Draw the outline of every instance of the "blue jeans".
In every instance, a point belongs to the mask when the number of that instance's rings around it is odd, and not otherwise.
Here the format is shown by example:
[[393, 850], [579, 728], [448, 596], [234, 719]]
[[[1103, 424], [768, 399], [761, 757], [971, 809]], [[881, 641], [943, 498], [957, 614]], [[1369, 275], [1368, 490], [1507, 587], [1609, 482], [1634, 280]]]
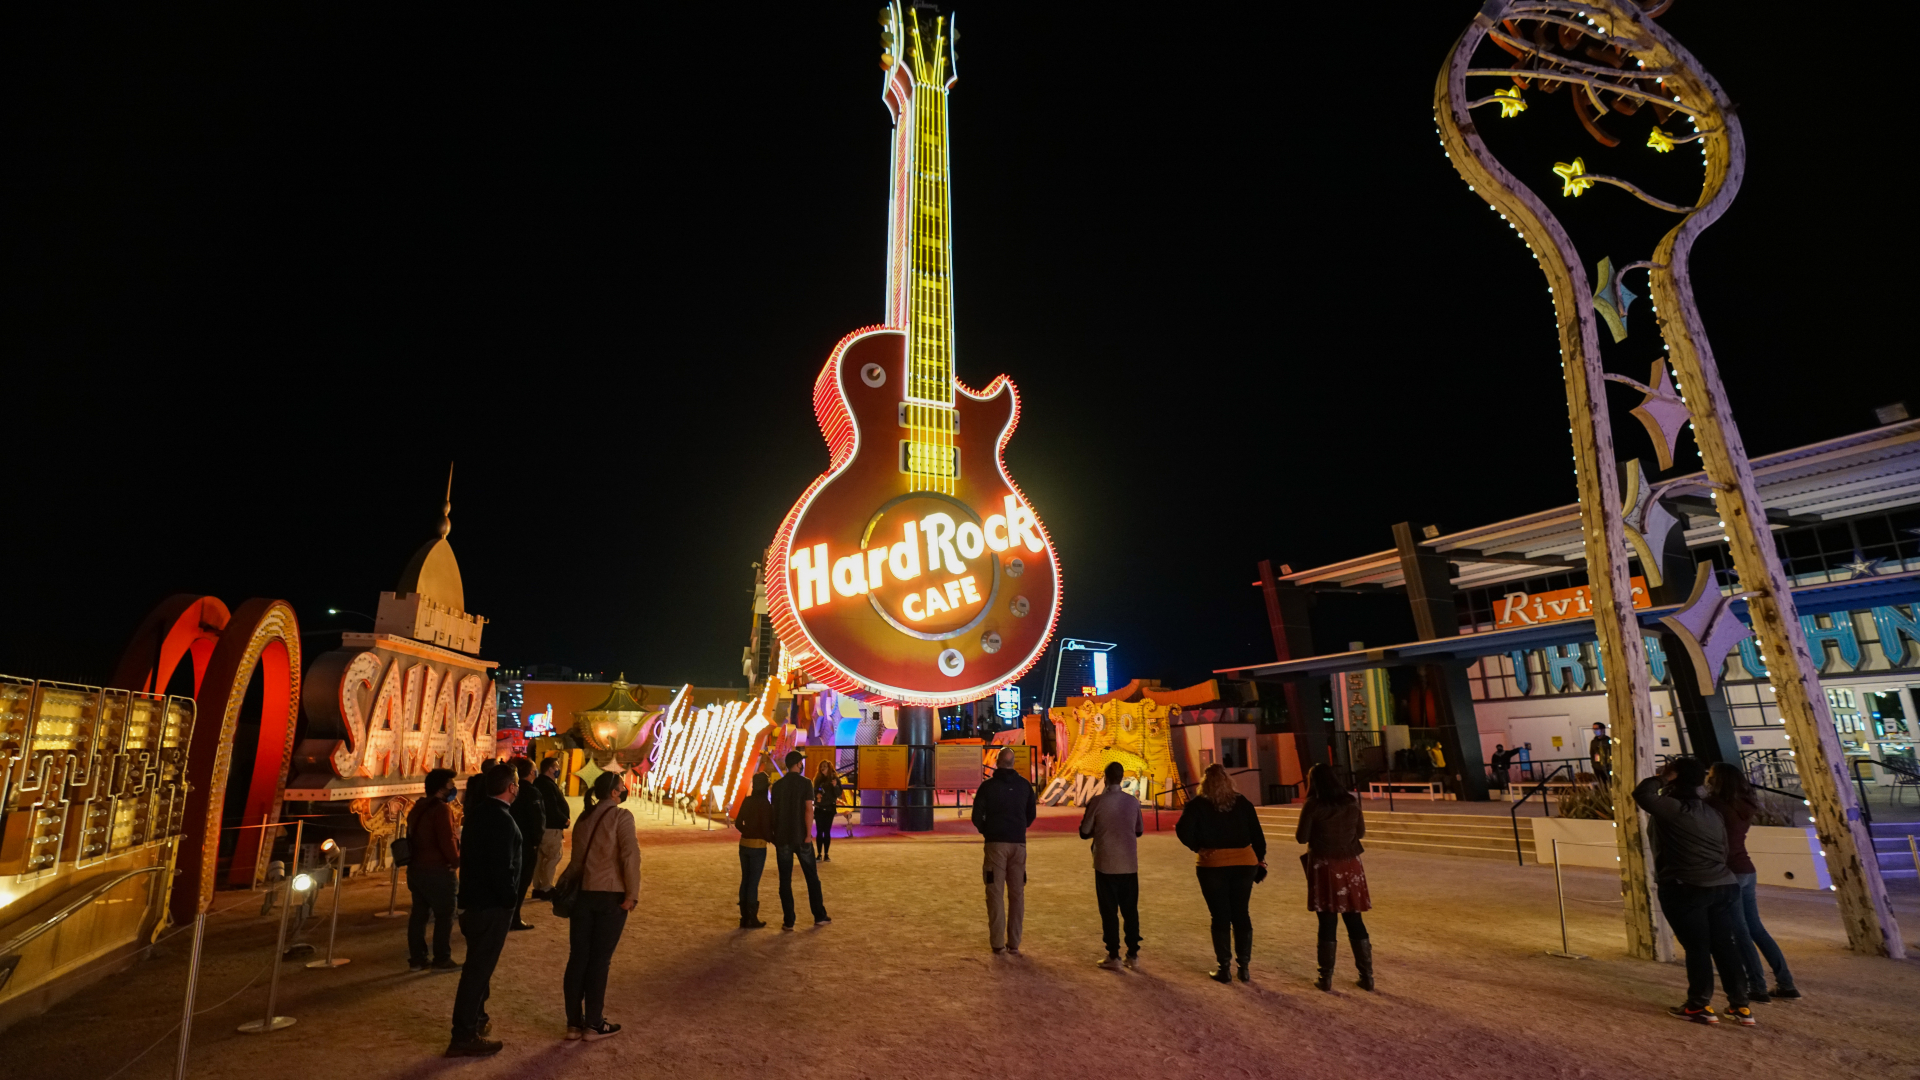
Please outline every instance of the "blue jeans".
[[821, 890], [813, 848], [810, 842], [804, 840], [797, 844], [777, 844], [776, 849], [780, 899], [782, 903], [784, 926], [791, 927], [795, 922], [795, 899], [791, 880], [794, 859], [798, 858], [808, 891], [810, 910], [815, 923], [828, 918], [821, 895]]
[[742, 907], [744, 918], [746, 906], [758, 904], [758, 889], [766, 861], [767, 851], [766, 847], [751, 847], [742, 845], [737, 848], [741, 869], [741, 882], [739, 894], [739, 903]]
[[1751, 992], [1766, 992], [1766, 972], [1761, 963], [1762, 955], [1773, 972], [1776, 985], [1785, 988], [1793, 987], [1793, 980], [1785, 957], [1760, 920], [1757, 905], [1757, 873], [1735, 874], [1739, 884], [1741, 901], [1736, 907], [1735, 939], [1743, 962]]

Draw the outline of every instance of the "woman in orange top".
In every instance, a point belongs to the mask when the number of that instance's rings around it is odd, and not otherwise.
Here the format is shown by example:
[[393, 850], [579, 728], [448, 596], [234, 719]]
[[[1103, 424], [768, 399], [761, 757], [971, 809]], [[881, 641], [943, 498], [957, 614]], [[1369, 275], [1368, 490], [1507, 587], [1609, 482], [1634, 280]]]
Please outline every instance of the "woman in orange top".
[[1318, 989], [1330, 991], [1337, 950], [1336, 927], [1344, 919], [1359, 975], [1358, 987], [1370, 991], [1375, 989], [1370, 940], [1361, 913], [1371, 908], [1365, 872], [1359, 858], [1365, 826], [1357, 799], [1347, 791], [1328, 764], [1314, 764], [1307, 776], [1308, 794], [1297, 826], [1296, 840], [1309, 848], [1300, 858], [1307, 875], [1308, 908], [1318, 913]]
[[1211, 933], [1218, 966], [1209, 974], [1216, 982], [1230, 983], [1229, 956], [1230, 939], [1238, 962], [1237, 975], [1241, 982], [1249, 982], [1252, 927], [1248, 906], [1253, 885], [1265, 877], [1266, 840], [1252, 802], [1237, 793], [1225, 768], [1217, 764], [1209, 766], [1203, 775], [1200, 797], [1187, 804], [1175, 830], [1181, 842], [1198, 854], [1196, 874], [1211, 916]]

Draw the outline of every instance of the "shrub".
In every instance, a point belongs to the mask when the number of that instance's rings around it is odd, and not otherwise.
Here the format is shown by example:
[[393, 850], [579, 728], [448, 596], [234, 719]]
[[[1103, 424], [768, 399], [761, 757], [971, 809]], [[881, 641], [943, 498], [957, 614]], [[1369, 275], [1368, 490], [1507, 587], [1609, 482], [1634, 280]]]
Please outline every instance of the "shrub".
[[1565, 789], [1559, 800], [1559, 816], [1571, 819], [1600, 820], [1614, 820], [1614, 809], [1611, 788], [1605, 785], [1591, 784], [1581, 784]]

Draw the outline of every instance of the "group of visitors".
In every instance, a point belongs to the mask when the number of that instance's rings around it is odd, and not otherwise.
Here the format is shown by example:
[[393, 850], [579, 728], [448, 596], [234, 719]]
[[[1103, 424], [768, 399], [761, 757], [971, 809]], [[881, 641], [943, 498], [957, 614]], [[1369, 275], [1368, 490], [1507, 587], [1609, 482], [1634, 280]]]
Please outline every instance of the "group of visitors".
[[[633, 816], [620, 805], [629, 794], [622, 775], [609, 772], [598, 776], [587, 793], [568, 867], [556, 876], [569, 810], [557, 784], [558, 762], [550, 757], [534, 781], [531, 760], [519, 758], [493, 765], [470, 779], [463, 821], [456, 839], [450, 803], [457, 797], [453, 771], [439, 768], [427, 775], [425, 797], [409, 813], [408, 885], [413, 897], [408, 936], [411, 969], [461, 970], [454, 1003], [448, 1058], [498, 1054], [504, 1043], [489, 1038], [492, 1025], [486, 1009], [491, 979], [512, 930], [532, 929], [520, 916], [529, 883], [543, 883], [536, 896], [565, 906], [570, 919], [569, 956], [562, 980], [568, 1040], [599, 1040], [621, 1031], [603, 1015], [610, 961], [639, 895], [641, 860]], [[464, 964], [450, 956], [452, 914], [456, 903], [467, 948]], [[425, 930], [430, 916], [435, 922], [432, 962], [428, 963]]]
[[[1176, 827], [1176, 837], [1196, 854], [1196, 877], [1210, 916], [1210, 930], [1216, 964], [1209, 977], [1222, 983], [1251, 981], [1252, 925], [1249, 911], [1252, 888], [1267, 877], [1267, 841], [1252, 802], [1237, 792], [1224, 766], [1210, 765], [1204, 773], [1198, 797], [1187, 804]], [[1309, 847], [1303, 856], [1309, 907], [1320, 915], [1318, 988], [1331, 990], [1336, 926], [1344, 918], [1364, 989], [1375, 989], [1370, 942], [1361, 913], [1371, 907], [1360, 857], [1364, 823], [1357, 800], [1344, 788], [1331, 768], [1319, 764], [1310, 771], [1307, 797], [1295, 838]], [[1087, 801], [1078, 832], [1092, 843], [1095, 895], [1106, 953], [1097, 965], [1110, 970], [1137, 969], [1141, 944], [1137, 840], [1145, 831], [1141, 802], [1124, 788], [1124, 766], [1114, 761], [1104, 769], [1105, 788]], [[995, 771], [975, 793], [971, 822], [983, 838], [982, 872], [986, 893], [989, 944], [995, 954], [1021, 957], [1027, 858], [1026, 833], [1037, 817], [1037, 797], [1033, 785], [1014, 768], [1015, 752], [1009, 747], [998, 754]]]
[[[1746, 848], [1746, 837], [1759, 808], [1751, 784], [1736, 766], [1720, 762], [1710, 768], [1698, 758], [1683, 756], [1670, 760], [1659, 774], [1640, 781], [1632, 797], [1651, 819], [1656, 897], [1684, 953], [1688, 982], [1687, 1001], [1668, 1010], [1675, 1017], [1702, 1025], [1721, 1022], [1712, 1005], [1714, 972], [1717, 968], [1728, 1004], [1727, 1016], [1744, 1027], [1757, 1024], [1752, 1004], [1800, 997], [1783, 954], [1759, 920], [1756, 891], [1757, 873]], [[1777, 985], [1768, 990], [1761, 953], [1772, 970]]]

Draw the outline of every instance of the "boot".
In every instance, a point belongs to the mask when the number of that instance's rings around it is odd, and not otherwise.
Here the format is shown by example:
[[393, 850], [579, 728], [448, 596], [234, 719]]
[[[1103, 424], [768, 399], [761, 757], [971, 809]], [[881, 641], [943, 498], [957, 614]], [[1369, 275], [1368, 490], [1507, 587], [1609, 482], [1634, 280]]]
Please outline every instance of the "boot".
[[1359, 977], [1357, 984], [1360, 989], [1371, 992], [1375, 990], [1375, 985], [1370, 938], [1361, 938], [1351, 942]]
[[1331, 991], [1332, 985], [1333, 969], [1337, 954], [1337, 941], [1319, 941], [1318, 946], [1319, 975], [1315, 983], [1316, 988], [1325, 991]]
[[757, 918], [758, 902], [741, 904], [742, 917], [740, 927], [744, 929], [756, 929], [765, 927], [766, 923]]

